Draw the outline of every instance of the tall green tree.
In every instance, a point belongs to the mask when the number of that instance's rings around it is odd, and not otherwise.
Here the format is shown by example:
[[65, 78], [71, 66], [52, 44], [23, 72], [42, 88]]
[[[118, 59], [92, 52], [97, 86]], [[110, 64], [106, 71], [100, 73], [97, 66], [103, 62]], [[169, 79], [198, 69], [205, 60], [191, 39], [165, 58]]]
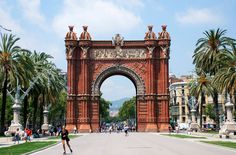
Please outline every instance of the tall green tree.
[[[226, 50], [230, 44], [234, 39], [225, 36], [226, 30], [222, 30], [218, 28], [217, 30], [211, 30], [203, 32], [204, 36], [204, 37], [199, 39], [197, 42], [196, 46], [197, 46], [194, 52], [193, 59], [193, 65], [194, 63], [196, 68], [201, 68], [205, 73], [211, 75], [209, 76], [214, 76], [218, 71], [221, 66], [217, 63], [218, 59], [217, 55], [222, 52]], [[213, 97], [213, 101], [215, 105], [216, 118], [215, 120], [217, 127], [215, 128], [219, 129], [219, 120], [218, 93], [217, 89], [214, 89]]]
[[61, 91], [61, 92], [57, 98], [56, 100], [56, 104], [51, 104], [49, 112], [49, 122], [51, 122], [51, 124], [55, 126], [59, 124], [62, 124], [63, 123], [65, 119], [66, 109], [66, 104], [67, 94], [65, 90], [63, 91]]
[[205, 101], [205, 96], [208, 95], [212, 95], [214, 91], [214, 87], [213, 89], [209, 76], [208, 78], [205, 73], [201, 70], [197, 69], [196, 73], [198, 74], [198, 77], [192, 81], [191, 80], [190, 87], [190, 95], [195, 97], [196, 98], [201, 98], [201, 101], [199, 106], [200, 116], [200, 128], [202, 128], [202, 118], [203, 106], [206, 102]]
[[[41, 109], [42, 112], [43, 101], [42, 96], [43, 98], [44, 88], [46, 84], [47, 86], [47, 74], [44, 73], [47, 73], [49, 60], [50, 59], [53, 57], [43, 52], [38, 52], [34, 51], [30, 56], [31, 60], [32, 60], [35, 72], [36, 74], [37, 72], [38, 79], [33, 88], [31, 92], [30, 90], [30, 95], [33, 108], [32, 115], [32, 121], [33, 129], [37, 129], [36, 128], [36, 124], [39, 124], [36, 119], [40, 109]], [[40, 125], [39, 126], [37, 126], [38, 129]]]
[[209, 118], [214, 120], [215, 119], [215, 115], [214, 106], [213, 104], [207, 104], [205, 108], [205, 112], [206, 116], [210, 117]]
[[20, 38], [16, 38], [14, 35], [10, 34], [10, 35], [5, 34], [1, 36], [0, 49], [0, 73], [1, 71], [3, 77], [2, 92], [2, 103], [1, 114], [0, 133], [3, 134], [5, 126], [5, 112], [6, 108], [7, 90], [10, 79], [8, 78], [12, 77], [16, 78], [17, 76], [20, 77], [21, 73], [27, 66], [23, 66], [28, 63], [26, 62], [22, 62], [21, 55], [22, 52], [25, 52], [25, 50], [24, 50], [18, 46], [16, 44], [19, 39]]
[[221, 68], [217, 73], [215, 76], [213, 81], [216, 86], [221, 93], [226, 92], [224, 93], [229, 93], [230, 95], [231, 102], [235, 103], [235, 99], [234, 101], [233, 98], [236, 92], [236, 69], [235, 71], [236, 65], [236, 47], [234, 42], [232, 42], [230, 51], [223, 51], [222, 53], [218, 54], [219, 61], [218, 62], [221, 66]]
[[108, 101], [101, 97], [99, 102], [100, 102], [99, 112], [100, 114], [100, 118], [105, 121], [108, 121], [109, 119], [109, 107], [113, 104], [109, 101]]
[[136, 97], [135, 97], [131, 98], [131, 99], [124, 102], [122, 106], [119, 110], [119, 113], [118, 113], [121, 120], [124, 120], [122, 121], [129, 119], [134, 119], [136, 115]]
[[[43, 106], [48, 106], [51, 104], [56, 104], [56, 100], [59, 96], [62, 90], [63, 91], [64, 91], [66, 87], [66, 84], [64, 76], [62, 74], [61, 70], [58, 69], [52, 62], [48, 62], [44, 71], [44, 73], [42, 76], [43, 78], [41, 79], [42, 89], [40, 90], [41, 92], [42, 101], [40, 105], [40, 113], [41, 117], [39, 118], [43, 118]], [[40, 126], [42, 123], [43, 119], [40, 119]]]

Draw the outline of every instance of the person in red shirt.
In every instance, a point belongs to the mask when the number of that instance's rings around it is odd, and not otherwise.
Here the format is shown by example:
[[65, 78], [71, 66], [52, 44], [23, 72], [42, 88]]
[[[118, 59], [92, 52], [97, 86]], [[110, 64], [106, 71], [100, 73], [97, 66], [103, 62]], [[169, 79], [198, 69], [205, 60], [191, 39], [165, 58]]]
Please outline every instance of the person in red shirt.
[[30, 136], [32, 135], [32, 131], [30, 129], [26, 128], [25, 130], [26, 134], [26, 143], [28, 139], [28, 141], [31, 141]]

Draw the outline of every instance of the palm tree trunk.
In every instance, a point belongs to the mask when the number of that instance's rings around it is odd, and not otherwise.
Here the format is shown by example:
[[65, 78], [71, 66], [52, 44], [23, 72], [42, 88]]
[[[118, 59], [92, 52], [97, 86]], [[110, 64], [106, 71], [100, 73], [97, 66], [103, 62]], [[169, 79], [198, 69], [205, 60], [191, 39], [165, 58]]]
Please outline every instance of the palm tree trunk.
[[216, 116], [215, 119], [216, 127], [216, 131], [219, 131], [220, 127], [219, 122], [219, 110], [218, 97], [218, 93], [216, 90], [214, 93], [213, 101], [215, 105], [215, 112]]
[[40, 105], [40, 118], [39, 122], [40, 126], [39, 125], [40, 129], [43, 123], [43, 107], [45, 104], [45, 95], [43, 91], [43, 101]]
[[37, 110], [38, 106], [38, 101], [37, 103], [38, 99], [38, 96], [35, 97], [34, 95], [33, 104], [33, 129], [36, 130], [35, 124], [36, 125], [37, 124], [36, 121]]
[[202, 116], [203, 110], [203, 106], [205, 103], [205, 95], [203, 91], [201, 93], [201, 98], [200, 111], [200, 128], [202, 128]]
[[39, 127], [40, 129], [43, 123], [43, 104], [41, 104], [40, 107], [40, 116], [39, 123]]
[[28, 113], [28, 98], [27, 95], [24, 99], [23, 106], [23, 125], [26, 129], [28, 127], [26, 126], [27, 124], [27, 118], [29, 114]]
[[236, 92], [234, 90], [234, 99], [232, 103], [235, 105], [236, 105]]
[[0, 134], [4, 134], [5, 128], [5, 116], [6, 106], [7, 90], [7, 86], [8, 72], [6, 68], [5, 71], [5, 76], [4, 83], [2, 91], [2, 104], [1, 115]]

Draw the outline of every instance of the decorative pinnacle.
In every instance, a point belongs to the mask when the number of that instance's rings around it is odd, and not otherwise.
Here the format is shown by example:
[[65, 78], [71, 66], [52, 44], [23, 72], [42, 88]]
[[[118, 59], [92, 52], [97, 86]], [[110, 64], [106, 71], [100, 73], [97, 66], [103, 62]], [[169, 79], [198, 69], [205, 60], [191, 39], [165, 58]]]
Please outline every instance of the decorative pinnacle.
[[82, 26], [84, 31], [87, 31], [88, 26], [84, 25], [85, 26]]
[[70, 31], [72, 32], [74, 27], [75, 26], [68, 26]]

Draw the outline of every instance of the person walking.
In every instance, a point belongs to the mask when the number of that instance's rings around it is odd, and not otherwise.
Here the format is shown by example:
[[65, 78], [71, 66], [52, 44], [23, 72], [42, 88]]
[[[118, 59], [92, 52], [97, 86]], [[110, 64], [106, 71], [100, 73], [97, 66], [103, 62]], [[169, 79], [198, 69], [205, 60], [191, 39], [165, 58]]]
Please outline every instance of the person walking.
[[125, 135], [126, 136], [128, 136], [128, 131], [129, 127], [127, 125], [124, 127]]
[[77, 129], [75, 125], [74, 130], [74, 134], [77, 134]]
[[169, 128], [169, 134], [171, 134], [172, 130], [172, 126], [169, 124], [168, 130]]
[[31, 142], [31, 139], [30, 138], [32, 134], [32, 130], [28, 129], [27, 130], [27, 140]]
[[17, 142], [19, 145], [20, 136], [20, 132], [18, 127], [17, 130], [15, 134], [15, 139], [13, 140], [15, 140], [14, 144]]
[[26, 143], [28, 140], [28, 130], [29, 129], [25, 128], [24, 133], [24, 139]]
[[69, 143], [70, 140], [68, 136], [69, 134], [68, 129], [67, 131], [64, 125], [62, 128], [62, 129], [59, 134], [61, 134], [62, 145], [63, 145], [64, 154], [66, 154], [65, 141], [66, 143], [69, 148], [72, 154], [72, 152], [73, 152]]

